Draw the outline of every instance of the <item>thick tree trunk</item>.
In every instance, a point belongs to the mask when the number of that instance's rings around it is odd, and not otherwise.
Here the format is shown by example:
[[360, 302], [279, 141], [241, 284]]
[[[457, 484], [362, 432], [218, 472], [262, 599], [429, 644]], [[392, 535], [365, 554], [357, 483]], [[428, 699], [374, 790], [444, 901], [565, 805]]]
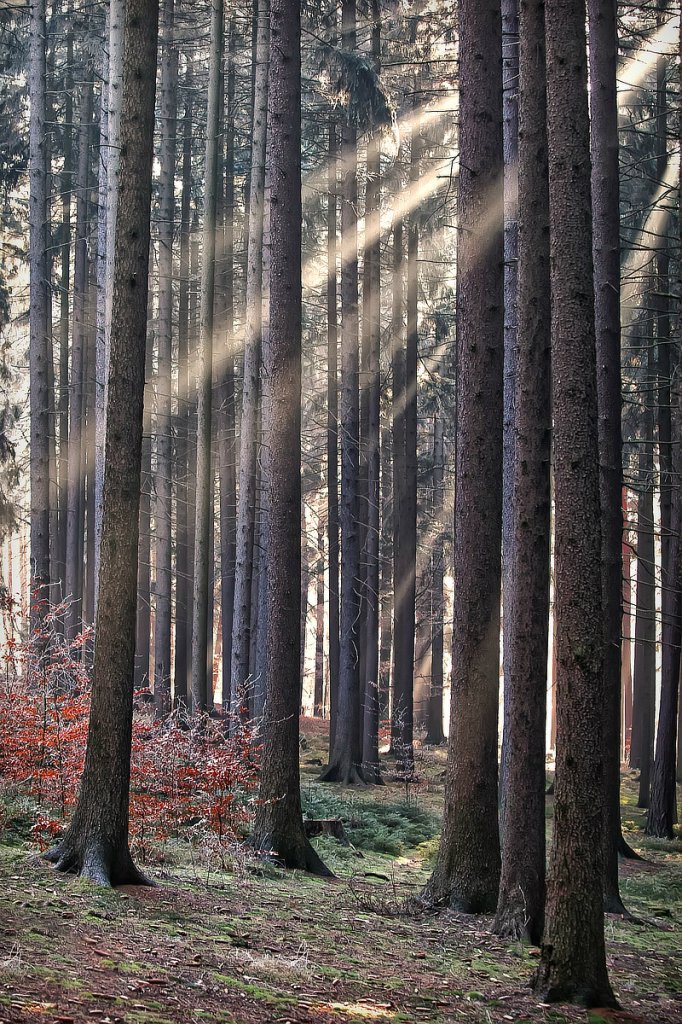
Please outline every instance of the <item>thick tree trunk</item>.
[[543, 0], [531, 0], [521, 6], [519, 30], [519, 80], [518, 309], [513, 430], [513, 466], [509, 534], [505, 551], [505, 764], [502, 807], [502, 870], [494, 931], [502, 935], [539, 944], [543, 931], [545, 887], [545, 745], [550, 563], [550, 464], [551, 404], [549, 217]]
[[604, 762], [602, 718], [604, 692], [597, 386], [592, 237], [586, 37], [584, 0], [554, 0], [546, 5], [547, 84], [550, 207], [555, 501], [555, 544], [557, 651], [557, 739], [554, 828], [549, 870], [545, 928], [540, 962], [533, 985], [542, 1000], [576, 1002], [589, 1006], [617, 1006], [607, 975], [604, 938], [602, 828], [604, 809]]
[[211, 456], [214, 298], [215, 288], [216, 216], [220, 91], [223, 32], [223, 0], [211, 0], [210, 52], [205, 165], [205, 183], [200, 311], [200, 342], [198, 360], [197, 438], [192, 645], [191, 683], [192, 691], [192, 710], [196, 713], [207, 710], [207, 695], [210, 683], [207, 672], [207, 649], [210, 564], [213, 558], [211, 522], [213, 517]]
[[136, 575], [144, 385], [154, 109], [158, 19], [158, 0], [128, 0], [125, 27], [125, 63], [122, 107], [120, 208], [117, 220], [109, 382], [107, 400], [105, 478], [94, 674], [85, 766], [76, 811], [63, 841], [46, 855], [60, 870], [78, 873], [103, 886], [145, 881], [132, 863], [128, 843], [130, 761], [133, 705], [131, 681], [133, 672], [136, 601]]
[[459, 188], [457, 446], [454, 576], [457, 582], [454, 607], [452, 693], [444, 823], [436, 864], [423, 896], [430, 902], [469, 912], [494, 910], [497, 900], [500, 865], [497, 803], [500, 595], [501, 573], [503, 334], [503, 219], [501, 21], [499, 0], [466, 0], [460, 6], [460, 167]]
[[234, 604], [232, 634], [231, 675], [231, 698], [233, 710], [239, 706], [249, 677], [250, 621], [255, 521], [259, 391], [261, 356], [264, 204], [268, 86], [268, 60], [270, 13], [268, 0], [258, 0], [258, 27], [256, 53], [256, 69], [251, 157], [248, 229], [248, 246], [241, 425], [240, 429], [239, 480], [237, 512]]
[[622, 461], [620, 339], [620, 241], [617, 76], [617, 5], [615, 1], [589, 0], [591, 124], [593, 223], [593, 242], [599, 421], [600, 481], [602, 541], [602, 587], [604, 642], [604, 684], [603, 729], [605, 808], [603, 828], [604, 905], [607, 912], [624, 913], [618, 882], [618, 845], [621, 833], [620, 810], [621, 631], [622, 625]]
[[174, 41], [174, 0], [164, 0], [161, 19], [162, 57], [160, 91], [161, 138], [160, 143], [159, 247], [158, 274], [159, 301], [158, 322], [158, 367], [157, 372], [155, 510], [155, 617], [154, 700], [157, 717], [165, 717], [171, 710], [171, 610], [172, 588], [172, 487], [173, 465], [172, 419], [173, 277], [173, 250], [175, 211], [175, 177], [178, 57]]
[[304, 834], [301, 806], [299, 772], [299, 620], [301, 460], [301, 319], [300, 8], [297, 0], [271, 0], [268, 127], [271, 207], [270, 222], [269, 329], [264, 340], [264, 366], [268, 384], [268, 410], [264, 419], [267, 431], [264, 448], [269, 528], [268, 548], [267, 655], [268, 696], [264, 723], [260, 789], [254, 831], [254, 845], [288, 867], [329, 874]]
[[[334, 743], [328, 768], [320, 775], [323, 781], [340, 781], [346, 784], [362, 782], [360, 719], [359, 635], [358, 630], [360, 607], [359, 595], [360, 535], [358, 515], [359, 443], [359, 399], [357, 210], [357, 129], [347, 121], [343, 129], [343, 168], [341, 298], [342, 312], [340, 421], [341, 435], [341, 493], [340, 512], [341, 548], [340, 650], [337, 719], [334, 731]], [[356, 0], [342, 0], [342, 40], [344, 48], [353, 53], [356, 48]]]

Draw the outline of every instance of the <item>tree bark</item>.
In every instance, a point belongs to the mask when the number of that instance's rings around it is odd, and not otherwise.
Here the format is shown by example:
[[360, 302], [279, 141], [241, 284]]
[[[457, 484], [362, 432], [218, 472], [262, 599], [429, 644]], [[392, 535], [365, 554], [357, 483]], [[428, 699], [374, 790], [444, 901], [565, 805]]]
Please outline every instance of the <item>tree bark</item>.
[[557, 663], [557, 738], [554, 827], [549, 869], [545, 929], [540, 961], [534, 980], [535, 991], [543, 1000], [576, 1002], [588, 1006], [617, 1006], [607, 975], [604, 938], [602, 821], [604, 812], [604, 762], [602, 716], [604, 693], [597, 387], [586, 44], [584, 0], [553, 0], [546, 4], [547, 90], [550, 205], [555, 503], [556, 641]]
[[[360, 535], [358, 517], [359, 444], [359, 397], [357, 211], [357, 129], [347, 119], [342, 132], [343, 172], [343, 191], [341, 211], [342, 251], [341, 276], [341, 303], [342, 309], [340, 421], [341, 435], [341, 499], [340, 504], [341, 568], [339, 674], [337, 717], [329, 765], [320, 777], [323, 782], [340, 781], [347, 785], [364, 782], [361, 765], [359, 643], [358, 627], [360, 611], [359, 586], [360, 560]], [[356, 50], [356, 0], [342, 0], [342, 44], [350, 53]]]
[[327, 431], [327, 501], [329, 568], [329, 681], [330, 703], [330, 759], [334, 746], [335, 732], [338, 719], [339, 647], [340, 614], [339, 607], [339, 508], [338, 481], [338, 343], [337, 298], [337, 158], [336, 125], [334, 119], [330, 117], [328, 124], [328, 178], [327, 223], [327, 399], [328, 410]]
[[544, 0], [530, 0], [520, 6], [519, 45], [518, 285], [513, 430], [513, 465], [509, 533], [505, 550], [505, 769], [502, 782], [502, 870], [494, 930], [498, 934], [539, 944], [543, 931], [545, 888], [545, 745], [550, 564], [550, 500], [551, 398], [549, 221], [544, 30]]
[[130, 762], [133, 706], [132, 687], [136, 602], [136, 576], [146, 335], [152, 162], [158, 19], [158, 0], [128, 0], [125, 25], [125, 62], [122, 105], [120, 207], [117, 217], [109, 383], [107, 399], [105, 474], [99, 592], [94, 671], [86, 758], [77, 807], [63, 841], [45, 856], [61, 870], [78, 873], [103, 886], [144, 882], [133, 863], [128, 844]]
[[164, 0], [161, 17], [162, 56], [160, 90], [161, 137], [160, 142], [159, 246], [158, 277], [159, 298], [156, 439], [157, 452], [155, 482], [156, 499], [155, 514], [155, 619], [154, 688], [155, 711], [158, 717], [165, 717], [171, 710], [171, 610], [172, 588], [172, 489], [173, 463], [172, 414], [173, 270], [173, 250], [175, 211], [175, 187], [178, 54], [174, 40], [174, 0]]
[[251, 156], [248, 226], [248, 260], [247, 265], [242, 404], [239, 461], [239, 480], [237, 510], [234, 602], [232, 634], [231, 676], [231, 699], [233, 712], [240, 706], [249, 676], [250, 622], [255, 520], [257, 462], [262, 323], [263, 237], [268, 87], [268, 54], [270, 26], [269, 0], [258, 0], [258, 26], [256, 52], [256, 69]]
[[503, 226], [501, 20], [499, 0], [466, 0], [460, 6], [460, 142], [457, 346], [457, 448], [454, 575], [457, 582], [454, 607], [452, 692], [444, 823], [435, 868], [423, 895], [429, 902], [473, 913], [494, 910], [497, 900], [500, 866], [497, 799], [500, 595], [501, 573], [503, 332]]
[[49, 540], [49, 448], [50, 423], [49, 378], [50, 288], [48, 264], [48, 171], [46, 125], [46, 23], [45, 0], [37, 0], [30, 6], [29, 29], [29, 60], [28, 77], [30, 108], [29, 139], [29, 260], [30, 264], [29, 363], [30, 392], [30, 619], [33, 631], [39, 628], [48, 608], [50, 575]]
[[300, 7], [297, 0], [272, 0], [270, 20], [268, 135], [271, 205], [270, 210], [269, 329], [264, 339], [264, 371], [268, 382], [265, 455], [265, 477], [268, 494], [267, 657], [268, 695], [264, 719], [260, 790], [254, 830], [254, 845], [288, 867], [330, 874], [305, 836], [301, 808], [299, 770], [299, 651], [301, 452], [301, 148]]
[[211, 523], [213, 518], [211, 452], [212, 414], [213, 351], [216, 231], [216, 199], [218, 166], [219, 102], [223, 32], [223, 0], [211, 0], [210, 52], [205, 165], [205, 184], [200, 309], [200, 340], [198, 361], [197, 442], [192, 642], [191, 684], [192, 692], [192, 710], [196, 713], [207, 710], [211, 682], [207, 669], [207, 652], [209, 589], [209, 569], [213, 554], [211, 543]]

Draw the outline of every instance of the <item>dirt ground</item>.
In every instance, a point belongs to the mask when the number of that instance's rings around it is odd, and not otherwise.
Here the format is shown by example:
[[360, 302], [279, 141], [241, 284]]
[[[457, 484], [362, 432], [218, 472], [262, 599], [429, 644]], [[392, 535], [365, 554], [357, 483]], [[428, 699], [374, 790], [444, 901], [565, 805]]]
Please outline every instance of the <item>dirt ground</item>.
[[[333, 866], [339, 877], [328, 881], [271, 869], [260, 877], [246, 861], [231, 873], [205, 873], [202, 868], [178, 864], [155, 869], [157, 887], [100, 890], [57, 874], [19, 845], [0, 847], [0, 1022], [51, 1024], [153, 1024], [303, 1022], [338, 1024], [342, 1022], [524, 1022], [617, 1021], [680, 1024], [682, 1016], [682, 843], [643, 845], [634, 816], [628, 836], [649, 860], [623, 863], [622, 895], [637, 920], [606, 919], [610, 975], [624, 1013], [538, 1004], [528, 987], [538, 950], [498, 941], [489, 931], [490, 919], [451, 914], [411, 916], [400, 910], [426, 877], [433, 841], [395, 857], [370, 852], [360, 858], [345, 852]], [[408, 798], [438, 806], [442, 753], [424, 771], [425, 787]], [[316, 768], [314, 736], [303, 753], [309, 788]], [[406, 799], [398, 782], [383, 789], [380, 798], [388, 804]], [[349, 796], [357, 808], [368, 795]], [[325, 839], [324, 855], [330, 856], [332, 840]]]

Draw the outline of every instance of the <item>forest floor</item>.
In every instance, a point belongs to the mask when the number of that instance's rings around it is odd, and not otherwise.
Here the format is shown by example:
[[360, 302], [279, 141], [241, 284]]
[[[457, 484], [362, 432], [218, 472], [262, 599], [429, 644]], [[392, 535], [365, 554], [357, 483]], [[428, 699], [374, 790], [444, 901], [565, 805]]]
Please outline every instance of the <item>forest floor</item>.
[[177, 855], [161, 866], [148, 866], [158, 887], [104, 891], [56, 873], [33, 858], [27, 844], [11, 834], [0, 847], [0, 1022], [51, 1024], [201, 1024], [315, 1022], [321, 1024], [469, 1021], [473, 1024], [619, 1021], [678, 1024], [682, 1021], [682, 841], [658, 843], [643, 840], [641, 812], [635, 811], [632, 778], [625, 778], [623, 815], [628, 840], [647, 860], [622, 862], [622, 894], [636, 920], [607, 917], [606, 927], [610, 975], [624, 1013], [538, 1004], [528, 987], [538, 950], [497, 940], [489, 931], [490, 919], [446, 913], [437, 916], [405, 913], [405, 903], [425, 881], [436, 846], [445, 762], [445, 750], [424, 750], [419, 760], [420, 783], [407, 787], [399, 781], [354, 793], [314, 781], [324, 752], [324, 735], [317, 725], [305, 722], [302, 772], [304, 805], [310, 817], [342, 817], [351, 848], [325, 836], [315, 843], [338, 877], [329, 881], [268, 868], [260, 875], [237, 855], [231, 872], [217, 872]]

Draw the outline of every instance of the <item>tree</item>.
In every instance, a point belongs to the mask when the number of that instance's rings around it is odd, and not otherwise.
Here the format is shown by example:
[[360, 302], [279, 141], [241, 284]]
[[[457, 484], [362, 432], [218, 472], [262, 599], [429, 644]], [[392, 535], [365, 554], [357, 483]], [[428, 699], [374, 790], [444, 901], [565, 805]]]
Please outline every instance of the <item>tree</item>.
[[209, 568], [213, 558], [211, 522], [213, 518], [211, 448], [215, 271], [219, 117], [223, 26], [223, 0], [211, 0], [210, 54], [205, 166], [205, 184], [200, 309], [200, 339], [198, 360], [197, 435], [194, 564], [191, 674], [192, 708], [195, 713], [212, 707], [212, 678], [208, 663], [209, 595]]
[[268, 382], [264, 478], [267, 491], [268, 526], [267, 621], [267, 699], [263, 729], [263, 747], [260, 789], [254, 831], [256, 849], [269, 852], [289, 868], [300, 868], [320, 874], [329, 874], [304, 833], [301, 806], [299, 770], [299, 650], [301, 458], [301, 152], [300, 6], [297, 0], [271, 0], [269, 65], [268, 144], [270, 172], [270, 199], [269, 329], [264, 340], [264, 371]]
[[[357, 131], [349, 112], [342, 134], [343, 172], [343, 191], [341, 209], [342, 252], [341, 269], [341, 386], [339, 408], [339, 421], [341, 436], [341, 498], [340, 503], [341, 567], [339, 674], [334, 743], [327, 769], [320, 775], [323, 782], [341, 781], [349, 785], [364, 782], [361, 764], [359, 638], [360, 605], [359, 590], [360, 558], [360, 530], [358, 514], [359, 448], [360, 435], [359, 398], [357, 211]], [[352, 53], [356, 47], [356, 0], [342, 0], [342, 41], [344, 49]]]
[[29, 192], [30, 330], [29, 358], [30, 388], [30, 498], [31, 622], [34, 629], [39, 626], [45, 613], [50, 579], [49, 548], [49, 452], [50, 416], [48, 362], [49, 358], [48, 337], [51, 327], [49, 320], [48, 227], [47, 189], [48, 183], [46, 120], [46, 33], [45, 0], [38, 0], [30, 6], [29, 33], [29, 92], [30, 104], [29, 159], [30, 188]]
[[502, 808], [502, 870], [494, 930], [499, 934], [540, 943], [543, 927], [545, 888], [545, 734], [550, 564], [550, 481], [551, 385], [549, 257], [549, 212], [544, 35], [544, 0], [531, 0], [520, 7], [519, 35], [518, 254], [517, 343], [515, 357], [515, 399], [513, 403], [513, 469], [510, 499], [510, 534], [506, 550], [510, 561], [505, 566], [505, 762]]
[[85, 766], [76, 811], [63, 840], [45, 856], [60, 870], [78, 873], [103, 886], [145, 881], [133, 863], [128, 846], [129, 796], [136, 599], [138, 528], [147, 320], [147, 303], [154, 112], [158, 26], [158, 0], [128, 0], [125, 21], [125, 48], [121, 132], [120, 199], [116, 230], [111, 342], [107, 404], [101, 553], [94, 671]]
[[622, 625], [622, 480], [620, 336], [620, 246], [617, 56], [616, 3], [591, 1], [588, 5], [590, 38], [592, 190], [596, 336], [602, 545], [602, 585], [604, 640], [604, 688], [603, 727], [605, 806], [603, 834], [604, 882], [604, 904], [607, 912], [624, 913], [618, 882], [618, 845], [621, 833], [620, 812], [621, 633]]
[[155, 595], [156, 601], [154, 671], [154, 697], [157, 715], [164, 717], [171, 709], [171, 689], [172, 497], [173, 462], [171, 369], [173, 330], [173, 249], [175, 214], [175, 174], [178, 58], [174, 40], [174, 0], [164, 0], [162, 11], [162, 37], [163, 45], [160, 90], [161, 137], [160, 146], [159, 247], [159, 300], [156, 441], [157, 454], [155, 482], [156, 562]]
[[249, 676], [250, 621], [255, 522], [258, 428], [259, 387], [261, 360], [263, 261], [263, 234], [268, 88], [268, 68], [267, 55], [269, 47], [270, 13], [268, 0], [258, 0], [258, 22], [248, 218], [248, 257], [247, 268], [242, 403], [240, 435], [238, 503], [237, 510], [234, 605], [232, 634], [231, 697], [233, 710], [239, 707], [244, 696], [241, 692]]
[[435, 868], [423, 894], [426, 901], [473, 913], [493, 910], [496, 905], [500, 867], [497, 803], [497, 748], [501, 551], [503, 339], [503, 233], [501, 19], [499, 0], [463, 0], [460, 9], [460, 137], [457, 347], [456, 479], [454, 576], [457, 581], [454, 610], [452, 693], [444, 822]]
[[616, 1006], [606, 970], [603, 910], [602, 818], [604, 810], [604, 755], [602, 747], [602, 702], [604, 697], [598, 427], [586, 42], [584, 0], [553, 0], [546, 4], [548, 147], [549, 155], [555, 499], [555, 598], [557, 672], [556, 685], [557, 726], [554, 828], [549, 870], [545, 927], [540, 963], [534, 979], [535, 990], [544, 1000], [577, 1002], [590, 1006]]

